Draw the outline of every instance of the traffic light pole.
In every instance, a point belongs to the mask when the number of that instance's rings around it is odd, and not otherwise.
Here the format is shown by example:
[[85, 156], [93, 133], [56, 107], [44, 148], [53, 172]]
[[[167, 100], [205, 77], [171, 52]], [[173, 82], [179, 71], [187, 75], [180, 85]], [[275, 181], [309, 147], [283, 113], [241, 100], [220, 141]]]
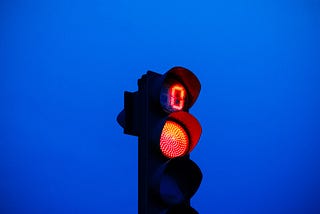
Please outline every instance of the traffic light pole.
[[148, 135], [149, 131], [148, 120], [148, 114], [147, 116], [149, 99], [148, 92], [148, 75], [143, 75], [141, 79], [139, 79], [138, 85], [139, 89], [138, 98], [139, 107], [137, 108], [139, 116], [138, 117], [140, 122], [139, 125], [140, 134], [138, 142], [138, 214], [148, 214], [148, 184], [149, 184], [148, 177], [148, 168], [149, 170], [148, 163]]
[[150, 106], [152, 102], [150, 102], [151, 97], [150, 96], [153, 80], [159, 77], [159, 75], [152, 72], [148, 72], [139, 79], [138, 84], [138, 101], [136, 109], [138, 113], [139, 129], [140, 132], [138, 140], [138, 214], [157, 214], [161, 212], [154, 203], [159, 200], [154, 197], [150, 190], [152, 183], [151, 179], [153, 179], [151, 175], [155, 173], [152, 169], [154, 169], [158, 162], [152, 154], [152, 127], [150, 123], [154, 120], [154, 116]]

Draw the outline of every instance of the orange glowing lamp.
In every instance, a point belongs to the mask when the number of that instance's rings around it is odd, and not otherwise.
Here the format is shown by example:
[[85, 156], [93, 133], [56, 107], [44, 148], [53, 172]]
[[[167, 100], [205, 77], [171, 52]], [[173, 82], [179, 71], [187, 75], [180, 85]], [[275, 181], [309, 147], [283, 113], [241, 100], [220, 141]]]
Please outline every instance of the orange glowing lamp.
[[165, 122], [162, 129], [160, 137], [160, 150], [164, 156], [170, 159], [184, 156], [190, 153], [194, 148], [198, 142], [202, 131], [200, 124], [197, 119], [190, 114], [186, 112], [182, 111], [177, 111], [179, 112], [174, 112], [170, 114], [168, 118]]
[[184, 156], [188, 151], [189, 145], [189, 139], [188, 135], [183, 127], [179, 124], [173, 121], [168, 120], [165, 124], [162, 131], [160, 139], [160, 148], [163, 155], [169, 158], [172, 158]]

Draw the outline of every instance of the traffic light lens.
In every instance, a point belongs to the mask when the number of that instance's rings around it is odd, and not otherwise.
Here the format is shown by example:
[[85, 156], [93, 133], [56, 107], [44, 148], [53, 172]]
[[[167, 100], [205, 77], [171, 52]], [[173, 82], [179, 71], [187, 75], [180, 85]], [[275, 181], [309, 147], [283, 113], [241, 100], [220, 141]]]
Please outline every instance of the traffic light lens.
[[184, 109], [186, 103], [187, 93], [185, 87], [180, 83], [176, 81], [171, 80], [165, 84], [164, 85], [162, 89], [161, 94], [160, 100], [161, 104], [164, 109], [165, 110], [169, 112], [180, 111]]
[[189, 146], [189, 139], [188, 135], [183, 127], [179, 124], [173, 121], [167, 120], [162, 130], [160, 141], [160, 148], [164, 156], [171, 158], [180, 157], [186, 154], [188, 150]]

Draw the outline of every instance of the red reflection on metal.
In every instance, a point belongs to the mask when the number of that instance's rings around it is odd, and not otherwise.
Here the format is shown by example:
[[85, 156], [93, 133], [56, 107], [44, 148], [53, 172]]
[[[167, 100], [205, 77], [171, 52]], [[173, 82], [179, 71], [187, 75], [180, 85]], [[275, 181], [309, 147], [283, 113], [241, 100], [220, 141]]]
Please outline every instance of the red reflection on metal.
[[169, 90], [170, 94], [170, 105], [172, 109], [178, 111], [183, 109], [185, 104], [185, 100], [186, 94], [185, 88], [181, 85], [179, 84], [175, 84], [171, 86]]
[[164, 156], [171, 158], [179, 157], [184, 155], [188, 152], [189, 144], [189, 139], [188, 135], [183, 127], [177, 123], [169, 120], [165, 124], [162, 131], [160, 141], [160, 148]]

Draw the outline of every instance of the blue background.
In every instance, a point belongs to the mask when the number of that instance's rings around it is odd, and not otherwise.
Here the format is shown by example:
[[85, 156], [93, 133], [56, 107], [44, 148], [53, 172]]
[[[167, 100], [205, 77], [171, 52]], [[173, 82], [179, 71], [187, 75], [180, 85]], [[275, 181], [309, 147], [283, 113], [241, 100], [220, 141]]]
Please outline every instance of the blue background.
[[316, 0], [254, 0], [197, 1], [165, 0], [161, 1], [97, 0], [86, 1], [80, 0], [30, 1], [13, 0], [0, 2], [0, 214], [87, 213], [137, 213], [137, 138], [122, 134], [122, 129], [116, 122], [116, 117], [123, 107], [123, 90], [136, 91], [137, 79], [149, 69], [163, 74], [172, 67], [178, 65], [187, 67], [197, 75], [202, 84], [201, 94], [191, 111], [202, 123], [203, 134], [198, 145], [192, 153], [192, 158], [202, 169], [204, 177], [200, 188], [192, 200], [193, 206], [202, 214], [294, 213], [305, 214], [320, 214], [320, 208], [320, 50], [320, 2]]

